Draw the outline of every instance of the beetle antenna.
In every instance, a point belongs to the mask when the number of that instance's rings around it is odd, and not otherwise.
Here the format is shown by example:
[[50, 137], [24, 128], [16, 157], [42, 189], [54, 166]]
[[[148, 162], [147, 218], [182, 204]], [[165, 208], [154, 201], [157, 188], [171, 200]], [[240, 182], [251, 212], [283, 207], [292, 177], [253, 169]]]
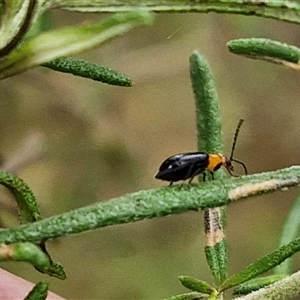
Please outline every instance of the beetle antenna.
[[248, 173], [247, 169], [244, 163], [238, 160], [233, 159], [233, 156], [237, 140], [238, 136], [241, 126], [244, 121], [244, 119], [240, 119], [237, 126], [234, 136], [232, 148], [230, 157], [230, 161], [233, 161], [242, 165], [244, 169], [245, 173], [246, 176]]
[[230, 160], [233, 160], [233, 156], [237, 140], [237, 139], [240, 129], [241, 126], [244, 121], [244, 119], [240, 119], [235, 132], [233, 143], [231, 151]]

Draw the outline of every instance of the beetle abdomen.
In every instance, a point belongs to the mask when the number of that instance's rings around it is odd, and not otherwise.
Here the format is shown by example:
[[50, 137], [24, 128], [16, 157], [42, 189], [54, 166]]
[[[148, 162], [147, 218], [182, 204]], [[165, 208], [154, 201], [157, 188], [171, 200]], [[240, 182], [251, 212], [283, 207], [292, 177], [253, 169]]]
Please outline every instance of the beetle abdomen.
[[189, 153], [178, 154], [173, 156], [165, 160], [161, 165], [158, 172], [155, 177], [155, 178], [167, 181], [174, 182], [191, 178], [205, 171], [208, 165], [208, 158], [209, 158], [208, 154], [201, 152], [193, 152]]

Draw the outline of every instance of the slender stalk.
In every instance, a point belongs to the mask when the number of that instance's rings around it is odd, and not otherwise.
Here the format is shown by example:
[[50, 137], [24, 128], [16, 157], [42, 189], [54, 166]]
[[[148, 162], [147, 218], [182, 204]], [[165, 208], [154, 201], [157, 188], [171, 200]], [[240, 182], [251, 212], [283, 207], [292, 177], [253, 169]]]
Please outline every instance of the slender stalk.
[[[292, 206], [284, 224], [280, 239], [279, 246], [281, 246], [286, 244], [294, 239], [299, 235], [300, 227], [300, 220], [299, 216], [300, 204], [300, 193], [296, 198]], [[290, 258], [281, 264], [277, 266], [276, 267], [274, 271], [275, 274], [287, 275], [291, 273], [292, 269], [292, 259]]]
[[[196, 113], [198, 140], [198, 150], [208, 153], [218, 153], [222, 152], [221, 132], [221, 122], [218, 98], [214, 82], [208, 63], [202, 55], [194, 51], [190, 58], [190, 74], [196, 105]], [[206, 243], [205, 250], [206, 258], [212, 274], [215, 280], [218, 284], [224, 281], [227, 276], [227, 246], [225, 240], [225, 236], [223, 228], [222, 220], [226, 219], [226, 209], [212, 208], [204, 211], [204, 224], [206, 236]], [[224, 178], [224, 174], [222, 171], [220, 174], [216, 174], [216, 178]]]
[[300, 293], [300, 270], [292, 275], [269, 286], [261, 289], [243, 297], [237, 298], [234, 300], [262, 300], [271, 299], [282, 300], [295, 299], [299, 299]]
[[221, 291], [222, 291], [240, 284], [256, 277], [270, 270], [294, 254], [300, 251], [300, 238], [298, 237], [289, 243], [264, 256], [253, 263], [240, 272], [233, 275], [223, 282], [219, 289]]
[[201, 0], [196, 1], [192, 0], [118, 0], [114, 1], [108, 0], [75, 0], [52, 0], [52, 7], [85, 12], [105, 12], [130, 11], [136, 9], [141, 9], [150, 10], [156, 12], [200, 12], [205, 13], [212, 12], [238, 14], [271, 18], [289, 22], [300, 23], [300, 5], [297, 1], [273, 0], [262, 0], [258, 1], [250, 0], [217, 0], [213, 1]]
[[285, 188], [296, 186], [300, 184], [300, 166], [292, 167], [272, 172], [251, 175], [238, 178], [214, 181], [205, 184], [185, 186], [176, 186], [150, 190], [144, 190], [131, 194], [126, 195], [106, 202], [99, 203], [81, 208], [32, 223], [22, 225], [16, 228], [4, 229], [0, 230], [0, 243], [33, 242], [46, 241], [46, 240], [108, 226], [113, 225], [133, 222], [145, 219], [180, 213], [188, 211], [197, 211], [211, 207], [216, 207], [228, 204], [233, 201], [254, 196], [260, 194], [268, 193]]
[[35, 286], [26, 297], [25, 300], [44, 300], [47, 298], [48, 290], [48, 286], [49, 284], [45, 282], [40, 282], [35, 285]]

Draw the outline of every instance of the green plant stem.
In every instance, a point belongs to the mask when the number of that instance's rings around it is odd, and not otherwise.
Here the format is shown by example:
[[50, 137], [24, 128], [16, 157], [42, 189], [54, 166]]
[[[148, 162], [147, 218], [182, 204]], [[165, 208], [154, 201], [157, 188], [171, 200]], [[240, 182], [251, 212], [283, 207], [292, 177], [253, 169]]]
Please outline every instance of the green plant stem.
[[[300, 227], [300, 220], [299, 216], [300, 206], [300, 193], [296, 198], [292, 206], [284, 224], [280, 239], [279, 246], [285, 245], [286, 244], [294, 239], [299, 235]], [[275, 274], [282, 275], [287, 275], [291, 273], [292, 269], [292, 259], [288, 259], [281, 264], [277, 266], [276, 267], [274, 271]]]
[[291, 167], [272, 172], [251, 175], [223, 180], [217, 180], [203, 184], [195, 184], [183, 186], [177, 186], [148, 190], [144, 190], [131, 194], [125, 195], [107, 202], [99, 203], [78, 209], [53, 217], [29, 224], [14, 228], [0, 230], [0, 243], [11, 243], [28, 241], [35, 242], [82, 232], [89, 230], [107, 226], [126, 223], [133, 222], [145, 219], [180, 213], [188, 211], [196, 211], [203, 209], [225, 205], [233, 201], [294, 186], [300, 185], [300, 166]]
[[24, 300], [44, 300], [47, 298], [48, 290], [48, 286], [49, 284], [44, 282], [40, 282], [35, 285], [35, 286], [25, 298]]
[[[190, 74], [194, 95], [196, 107], [196, 115], [198, 139], [198, 150], [208, 153], [222, 153], [221, 128], [221, 122], [218, 98], [213, 78], [207, 61], [204, 56], [199, 53], [194, 51], [190, 58]], [[205, 211], [204, 216], [204, 224], [206, 236], [206, 243], [205, 250], [206, 258], [212, 274], [215, 280], [218, 284], [224, 281], [227, 276], [227, 247], [223, 230], [222, 220], [226, 219], [226, 209], [213, 208]], [[218, 172], [215, 177], [218, 178], [225, 178], [224, 172]]]
[[[19, 218], [20, 224], [32, 223], [38, 221], [42, 219], [40, 211], [35, 197], [33, 193], [27, 184], [23, 180], [19, 178], [14, 175], [4, 171], [0, 171], [0, 184], [6, 187], [14, 196], [17, 203], [18, 208], [19, 212]], [[53, 261], [48, 252], [46, 248], [45, 241], [40, 240], [38, 244], [38, 251], [43, 253], [49, 263], [50, 267], [40, 268], [36, 267], [40, 272], [47, 273], [52, 276], [58, 275], [61, 279], [65, 274], [63, 268], [60, 264]], [[30, 248], [31, 246], [26, 244], [22, 244], [19, 246], [15, 244], [14, 250], [19, 249], [15, 253], [20, 254], [23, 248], [25, 253], [27, 248], [35, 249], [36, 245], [32, 245], [33, 248]], [[5, 257], [1, 257], [1, 259], [5, 259]], [[18, 254], [17, 257], [21, 257]], [[31, 257], [30, 255], [27, 257]]]
[[41, 214], [34, 195], [29, 187], [23, 180], [19, 178], [14, 175], [4, 171], [0, 171], [0, 184], [6, 187], [14, 196], [18, 206], [19, 212], [19, 219], [21, 224], [38, 221], [41, 220]]
[[300, 270], [298, 272], [273, 284], [270, 286], [261, 289], [243, 297], [235, 298], [235, 300], [264, 300], [271, 299], [282, 300], [295, 299], [299, 299], [300, 293]]
[[163, 300], [202, 300], [206, 299], [210, 296], [208, 295], [196, 292], [189, 292], [191, 293], [186, 293], [173, 296], [169, 298]]
[[300, 250], [300, 237], [287, 244], [282, 246], [276, 250], [266, 255], [250, 265], [240, 272], [230, 277], [225, 281], [222, 284], [219, 289], [219, 291], [223, 291], [227, 289], [238, 285], [249, 280], [258, 276], [270, 270]]
[[213, 1], [201, 0], [196, 1], [192, 0], [147, 0], [143, 1], [139, 0], [118, 0], [114, 1], [106, 0], [76, 0], [52, 0], [53, 7], [84, 12], [107, 12], [128, 11], [141, 8], [157, 12], [202, 12], [206, 13], [210, 12], [239, 14], [272, 18], [289, 22], [300, 23], [300, 5], [297, 1], [271, 0], [263, 0], [259, 1], [247, 0], [242, 1], [238, 0], [217, 0]]
[[48, 274], [48, 275], [56, 277], [60, 279], [65, 279], [66, 275], [64, 270], [62, 266], [58, 263], [54, 263], [51, 259], [49, 255], [43, 251], [40, 247], [32, 243], [26, 242], [22, 243], [17, 243], [8, 245], [4, 244], [0, 244], [0, 261], [20, 261], [27, 262], [33, 265], [36, 269], [42, 273]]
[[233, 294], [238, 295], [245, 294], [249, 294], [249, 293], [260, 289], [264, 287], [274, 283], [287, 277], [288, 276], [282, 275], [272, 275], [268, 276], [255, 278], [237, 286], [234, 290]]

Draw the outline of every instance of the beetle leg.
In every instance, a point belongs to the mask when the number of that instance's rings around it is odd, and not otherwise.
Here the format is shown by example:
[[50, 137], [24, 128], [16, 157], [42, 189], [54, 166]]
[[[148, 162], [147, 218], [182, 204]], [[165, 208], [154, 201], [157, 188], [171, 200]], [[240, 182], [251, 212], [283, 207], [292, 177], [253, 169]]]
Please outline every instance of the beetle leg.
[[226, 168], [226, 169], [231, 176], [236, 177], [240, 177], [240, 176], [233, 173], [232, 172], [229, 168]]
[[206, 178], [206, 172], [204, 170], [203, 175], [203, 182], [205, 182]]
[[191, 176], [189, 182], [188, 180], [188, 184], [191, 184], [196, 175], [200, 174], [199, 173], [197, 169], [195, 173], [194, 171], [194, 174]]
[[188, 184], [191, 184], [195, 176], [193, 176], [189, 179]]
[[212, 172], [210, 172], [211, 176], [212, 176], [212, 180], [214, 180], [214, 173]]
[[188, 182], [189, 185], [195, 177], [196, 176], [199, 174], [203, 173], [203, 181], [205, 181], [205, 175], [206, 177], [205, 171], [203, 172], [202, 170], [202, 173], [200, 168], [196, 170], [193, 174]]
[[169, 185], [170, 186], [174, 185], [173, 184], [173, 181], [171, 181]]

